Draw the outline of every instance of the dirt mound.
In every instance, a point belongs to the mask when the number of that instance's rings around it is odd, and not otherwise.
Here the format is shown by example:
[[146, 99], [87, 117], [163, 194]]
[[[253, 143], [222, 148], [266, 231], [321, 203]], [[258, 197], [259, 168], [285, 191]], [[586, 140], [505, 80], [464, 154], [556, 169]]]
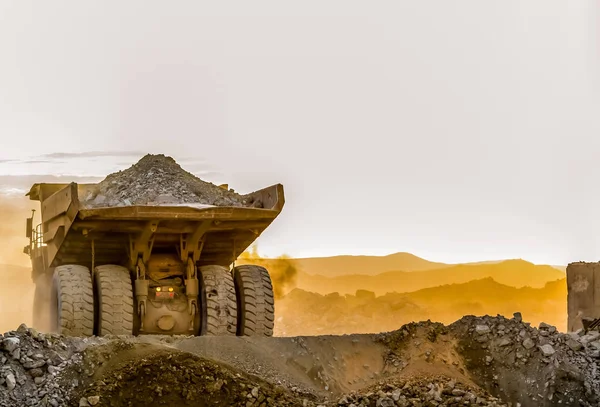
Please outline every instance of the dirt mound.
[[448, 326], [428, 321], [408, 324], [397, 330], [380, 334], [278, 338], [215, 337], [165, 337], [157, 336], [85, 338], [65, 338], [55, 335], [41, 334], [23, 326], [2, 336], [0, 358], [0, 406], [51, 406], [192, 406], [196, 405], [237, 406], [369, 407], [470, 405], [487, 406], [598, 406], [600, 390], [600, 332], [564, 334], [545, 323], [536, 328], [522, 322], [518, 313], [514, 318], [468, 316]]
[[206, 358], [224, 363], [243, 371], [263, 378], [273, 383], [278, 383], [299, 394], [306, 396], [315, 395], [326, 397], [358, 389], [374, 383], [384, 370], [384, 356], [386, 349], [384, 345], [376, 342], [372, 335], [345, 335], [339, 336], [280, 338], [263, 338], [259, 337], [241, 338], [229, 337], [225, 338], [209, 337], [190, 338], [173, 343], [174, 347]]
[[518, 400], [522, 407], [565, 405], [597, 406], [600, 402], [600, 332], [591, 332], [584, 336], [582, 332], [567, 334], [558, 332], [556, 327], [543, 323], [537, 329], [522, 321], [518, 312], [512, 320], [502, 317], [466, 317], [451, 325], [450, 329], [455, 337], [459, 338], [458, 351], [465, 360], [465, 366], [477, 384], [487, 389], [496, 396], [504, 400]]
[[173, 407], [199, 405], [222, 406], [254, 405], [271, 406], [297, 406], [294, 396], [282, 388], [224, 365], [187, 353], [163, 347], [116, 340], [118, 341], [95, 348], [88, 348], [84, 354], [84, 364], [88, 372], [94, 372], [89, 383], [85, 380], [81, 391], [76, 392], [74, 399], [79, 399], [79, 407], [88, 405], [107, 406], [148, 406], [161, 405]]
[[253, 202], [249, 197], [243, 196], [231, 190], [224, 189], [212, 183], [207, 182], [182, 169], [173, 158], [160, 154], [154, 155], [148, 154], [131, 167], [125, 170], [110, 174], [85, 196], [81, 200], [81, 205], [87, 208], [138, 205], [166, 205], [197, 204], [221, 206], [260, 206], [258, 202]]

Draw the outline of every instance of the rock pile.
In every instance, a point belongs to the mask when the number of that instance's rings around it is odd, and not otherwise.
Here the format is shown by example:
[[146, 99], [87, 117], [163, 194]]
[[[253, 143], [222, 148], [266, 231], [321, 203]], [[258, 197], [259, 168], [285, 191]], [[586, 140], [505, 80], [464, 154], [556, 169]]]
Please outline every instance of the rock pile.
[[[189, 338], [67, 338], [57, 335], [40, 333], [23, 325], [16, 330], [0, 335], [0, 406], [61, 406], [88, 407], [149, 405], [155, 403], [176, 406], [206, 404], [218, 406], [386, 407], [473, 406], [502, 407], [600, 406], [600, 332], [559, 333], [554, 326], [543, 323], [535, 328], [523, 322], [518, 312], [513, 318], [468, 316], [448, 326], [428, 321], [408, 324], [395, 331], [368, 336], [368, 341], [353, 339], [348, 348], [333, 348], [333, 338], [326, 336], [311, 341], [300, 338], [270, 338], [269, 348], [282, 353], [286, 341], [297, 341], [307, 351], [322, 350], [314, 360], [324, 364], [330, 352], [345, 349], [343, 356], [361, 363], [351, 365], [353, 370], [366, 368], [357, 381], [342, 375], [326, 386], [318, 380], [326, 370], [321, 365], [307, 364], [306, 377], [298, 378], [308, 385], [306, 391], [285, 385], [285, 377], [269, 362], [262, 366], [273, 371], [254, 374], [244, 365], [199, 356], [174, 346]], [[230, 340], [227, 350], [238, 358], [244, 358], [242, 341]], [[283, 358], [282, 364], [302, 366], [299, 361], [308, 354]], [[365, 363], [376, 362], [367, 355], [384, 365], [373, 374]], [[379, 350], [375, 353], [358, 351], [357, 346]]]
[[126, 206], [135, 205], [165, 205], [198, 204], [221, 206], [233, 206], [238, 207], [249, 206], [260, 207], [260, 203], [253, 201], [250, 197], [241, 195], [233, 191], [222, 188], [212, 183], [207, 182], [182, 169], [173, 158], [160, 154], [154, 155], [148, 154], [131, 167], [125, 170], [110, 174], [86, 195], [80, 198], [82, 206], [86, 208]]
[[379, 407], [442, 406], [457, 405], [468, 406], [507, 407], [507, 404], [479, 389], [460, 383], [453, 379], [442, 376], [428, 378], [422, 377], [416, 379], [387, 382], [381, 382], [376, 386], [368, 389], [368, 391], [354, 392], [343, 397], [338, 401], [337, 406], [360, 407], [374, 406]]
[[536, 328], [522, 321], [521, 313], [516, 313], [511, 320], [501, 316], [493, 317], [465, 317], [449, 326], [450, 331], [459, 339], [458, 349], [464, 358], [468, 371], [479, 380], [477, 384], [504, 400], [518, 401], [522, 407], [565, 405], [596, 406], [600, 405], [600, 332], [591, 332], [585, 335], [582, 331], [568, 334], [558, 332], [554, 326], [542, 323]]
[[0, 406], [49, 406], [56, 407], [68, 405], [70, 391], [78, 385], [78, 380], [72, 376], [78, 374], [77, 369], [81, 361], [81, 351], [88, 341], [80, 339], [73, 340], [53, 334], [38, 333], [35, 329], [31, 329], [22, 324], [16, 331], [11, 331], [0, 336], [1, 351], [0, 356]]

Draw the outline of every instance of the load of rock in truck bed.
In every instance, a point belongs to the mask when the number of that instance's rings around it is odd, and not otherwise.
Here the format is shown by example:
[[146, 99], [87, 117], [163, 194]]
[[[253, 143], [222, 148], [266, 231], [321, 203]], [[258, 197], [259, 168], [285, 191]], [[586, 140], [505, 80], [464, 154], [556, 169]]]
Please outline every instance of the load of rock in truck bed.
[[161, 154], [153, 155], [149, 153], [128, 169], [116, 172], [109, 175], [84, 196], [80, 197], [80, 202], [83, 208], [111, 207], [141, 205], [145, 206], [168, 205], [184, 205], [182, 204], [243, 207], [262, 207], [261, 202], [255, 201], [249, 196], [240, 195], [231, 189], [227, 189], [201, 179], [183, 169], [173, 158]]

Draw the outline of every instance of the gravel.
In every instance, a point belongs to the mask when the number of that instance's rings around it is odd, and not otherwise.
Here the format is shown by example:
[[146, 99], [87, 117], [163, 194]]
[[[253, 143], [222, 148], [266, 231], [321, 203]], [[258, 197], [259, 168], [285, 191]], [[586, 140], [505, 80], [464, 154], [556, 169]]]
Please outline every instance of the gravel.
[[225, 189], [212, 183], [204, 181], [183, 169], [173, 158], [161, 154], [153, 155], [149, 153], [128, 169], [110, 174], [79, 200], [83, 208], [114, 207], [137, 205], [151, 206], [168, 205], [202, 205], [248, 207], [262, 207], [262, 203], [258, 200], [254, 200], [249, 196], [243, 196], [230, 189]]
[[70, 401], [69, 395], [71, 390], [77, 385], [78, 368], [81, 362], [81, 351], [88, 345], [101, 341], [101, 339], [89, 339], [67, 338], [54, 334], [41, 333], [22, 324], [14, 331], [10, 331], [0, 336], [1, 349], [0, 358], [0, 406], [67, 406]]
[[[375, 358], [383, 358], [384, 369], [375, 376], [365, 370], [366, 384], [326, 396], [287, 386], [272, 372], [251, 372], [240, 364], [235, 366], [175, 348], [171, 343], [185, 338], [169, 338], [155, 341], [129, 337], [73, 338], [41, 333], [24, 325], [0, 336], [0, 406], [100, 406], [122, 406], [149, 405], [159, 401], [175, 406], [207, 404], [218, 406], [388, 407], [429, 406], [476, 406], [499, 407], [600, 406], [600, 332], [561, 333], [547, 323], [534, 328], [519, 318], [467, 316], [448, 326], [428, 321], [408, 324], [395, 331], [368, 336], [369, 342], [353, 339], [347, 344], [356, 351], [343, 350], [344, 357], [353, 358], [370, 342], [385, 351]], [[330, 352], [330, 344], [336, 344], [335, 354], [341, 342], [336, 337], [325, 336], [301, 343], [310, 351]], [[301, 338], [273, 338], [271, 353], [282, 353], [287, 340], [295, 346]], [[235, 347], [232, 340], [230, 350], [234, 355], [244, 353], [243, 346]], [[307, 354], [294, 361], [284, 358], [283, 363], [299, 363]], [[255, 360], [268, 370], [269, 362]], [[362, 360], [360, 364], [371, 363], [376, 360]]]
[[[557, 331], [556, 327], [543, 323], [536, 328], [527, 323], [523, 323], [520, 314], [516, 314], [511, 320], [501, 316], [492, 317], [488, 316], [482, 317], [467, 316], [449, 326], [450, 332], [459, 339], [458, 351], [466, 361], [466, 367], [479, 385], [498, 398], [520, 403], [521, 407], [537, 406], [576, 405], [589, 407], [600, 405], [600, 353], [595, 345], [600, 336], [599, 331], [586, 334], [582, 331], [571, 333], [562, 333]], [[480, 334], [482, 325], [489, 327], [489, 332], [483, 335]]]
[[405, 380], [394, 380], [380, 383], [367, 389], [345, 395], [338, 400], [337, 405], [341, 406], [364, 407], [368, 406], [385, 407], [433, 406], [462, 405], [474, 405], [492, 407], [508, 406], [507, 404], [483, 391], [474, 387], [459, 383], [455, 380], [444, 376], [435, 376], [431, 377], [423, 377]]

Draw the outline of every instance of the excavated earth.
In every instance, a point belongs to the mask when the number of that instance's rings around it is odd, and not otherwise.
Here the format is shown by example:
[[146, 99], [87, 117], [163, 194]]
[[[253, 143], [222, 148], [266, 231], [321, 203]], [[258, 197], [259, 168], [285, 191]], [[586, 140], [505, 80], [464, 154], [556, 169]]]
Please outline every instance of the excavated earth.
[[24, 325], [0, 337], [0, 406], [284, 406], [338, 406], [367, 407], [421, 406], [600, 406], [600, 332], [563, 334], [545, 323], [536, 328], [522, 322], [519, 313], [512, 318], [467, 316], [448, 326], [428, 321], [406, 325], [395, 331], [374, 335], [357, 335], [278, 338], [224, 337], [162, 337], [158, 336], [73, 338], [41, 333]]
[[86, 208], [128, 206], [133, 205], [170, 205], [195, 204], [221, 206], [250, 207], [262, 207], [262, 203], [249, 196], [241, 195], [230, 189], [225, 189], [197, 177], [181, 168], [173, 158], [160, 154], [147, 154], [135, 164], [129, 168], [109, 175], [86, 194], [80, 198], [81, 205]]

